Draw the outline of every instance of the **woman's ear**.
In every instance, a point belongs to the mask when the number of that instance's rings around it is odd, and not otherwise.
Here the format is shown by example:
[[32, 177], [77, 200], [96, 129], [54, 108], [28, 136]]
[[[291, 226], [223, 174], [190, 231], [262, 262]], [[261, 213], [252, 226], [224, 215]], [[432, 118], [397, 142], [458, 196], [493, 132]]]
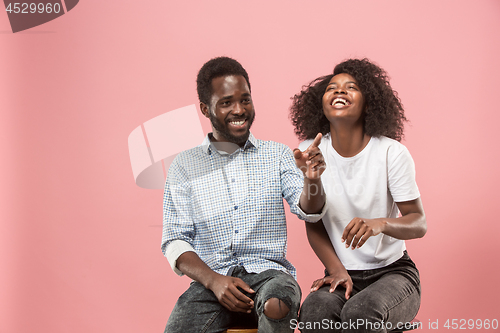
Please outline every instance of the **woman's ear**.
[[365, 99], [363, 102], [363, 114], [365, 115], [369, 113], [369, 109], [367, 105]]

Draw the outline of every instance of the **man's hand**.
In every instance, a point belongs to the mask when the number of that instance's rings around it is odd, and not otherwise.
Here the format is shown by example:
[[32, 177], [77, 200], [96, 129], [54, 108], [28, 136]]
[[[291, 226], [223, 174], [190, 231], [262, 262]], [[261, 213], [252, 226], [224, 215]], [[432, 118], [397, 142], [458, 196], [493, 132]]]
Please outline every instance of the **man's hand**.
[[319, 147], [320, 141], [321, 143], [322, 134], [318, 133], [312, 144], [303, 152], [302, 152], [297, 148], [294, 149], [294, 155], [297, 167], [303, 172], [305, 177], [309, 179], [319, 179], [325, 168], [326, 164], [325, 164], [323, 156]]
[[337, 287], [337, 286], [341, 285], [346, 289], [345, 296], [346, 299], [349, 299], [353, 287], [353, 283], [351, 278], [346, 270], [344, 269], [326, 277], [321, 279], [314, 281], [311, 287], [311, 292], [317, 291], [320, 287], [326, 284], [330, 284], [331, 286], [329, 292], [333, 293]]
[[386, 221], [382, 219], [364, 219], [355, 217], [346, 227], [343, 232], [341, 241], [345, 243], [347, 249], [350, 245], [353, 251], [356, 248], [360, 248], [366, 241], [369, 237], [378, 235], [383, 231]]
[[210, 283], [207, 288], [213, 291], [219, 302], [226, 308], [231, 311], [236, 312], [250, 313], [254, 306], [254, 301], [242, 293], [238, 288], [240, 288], [249, 293], [256, 293], [244, 281], [239, 278], [231, 277], [218, 274]]

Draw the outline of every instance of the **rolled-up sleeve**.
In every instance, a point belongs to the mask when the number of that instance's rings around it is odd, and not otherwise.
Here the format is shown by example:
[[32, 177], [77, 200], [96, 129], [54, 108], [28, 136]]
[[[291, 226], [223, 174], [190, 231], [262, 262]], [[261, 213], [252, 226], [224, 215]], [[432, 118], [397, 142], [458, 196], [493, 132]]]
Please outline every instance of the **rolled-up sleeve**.
[[180, 276], [185, 275], [176, 267], [177, 260], [183, 253], [191, 251], [195, 252], [194, 248], [188, 243], [182, 240], [175, 240], [170, 242], [167, 246], [165, 251], [165, 255], [172, 269], [176, 274]]
[[327, 209], [326, 200], [321, 212], [317, 214], [308, 214], [304, 212], [303, 211], [298, 203], [296, 205], [296, 209], [298, 213], [297, 213], [299, 217], [300, 218], [308, 222], [315, 223], [322, 219], [324, 216], [326, 212]]

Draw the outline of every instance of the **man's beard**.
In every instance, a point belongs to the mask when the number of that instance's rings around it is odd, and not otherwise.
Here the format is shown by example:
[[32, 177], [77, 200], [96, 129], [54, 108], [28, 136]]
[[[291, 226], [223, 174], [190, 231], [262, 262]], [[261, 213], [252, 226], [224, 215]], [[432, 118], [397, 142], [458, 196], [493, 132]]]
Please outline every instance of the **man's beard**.
[[231, 134], [227, 127], [227, 124], [219, 121], [212, 112], [209, 112], [209, 118], [214, 129], [218, 131], [224, 138], [230, 142], [240, 145], [245, 143], [248, 139], [250, 132], [250, 128], [255, 118], [255, 112], [251, 118], [242, 118], [248, 120], [248, 131], [240, 136], [236, 136]]

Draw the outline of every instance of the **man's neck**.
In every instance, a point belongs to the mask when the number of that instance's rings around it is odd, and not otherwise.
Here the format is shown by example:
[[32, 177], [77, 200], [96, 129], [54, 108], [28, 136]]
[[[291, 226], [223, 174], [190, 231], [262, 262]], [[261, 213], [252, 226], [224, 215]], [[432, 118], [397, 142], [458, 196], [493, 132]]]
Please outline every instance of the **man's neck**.
[[209, 138], [213, 146], [220, 152], [225, 152], [229, 154], [233, 153], [240, 148], [240, 146], [232, 142], [223, 141], [219, 141], [215, 140], [212, 134], [210, 132], [209, 137]]

